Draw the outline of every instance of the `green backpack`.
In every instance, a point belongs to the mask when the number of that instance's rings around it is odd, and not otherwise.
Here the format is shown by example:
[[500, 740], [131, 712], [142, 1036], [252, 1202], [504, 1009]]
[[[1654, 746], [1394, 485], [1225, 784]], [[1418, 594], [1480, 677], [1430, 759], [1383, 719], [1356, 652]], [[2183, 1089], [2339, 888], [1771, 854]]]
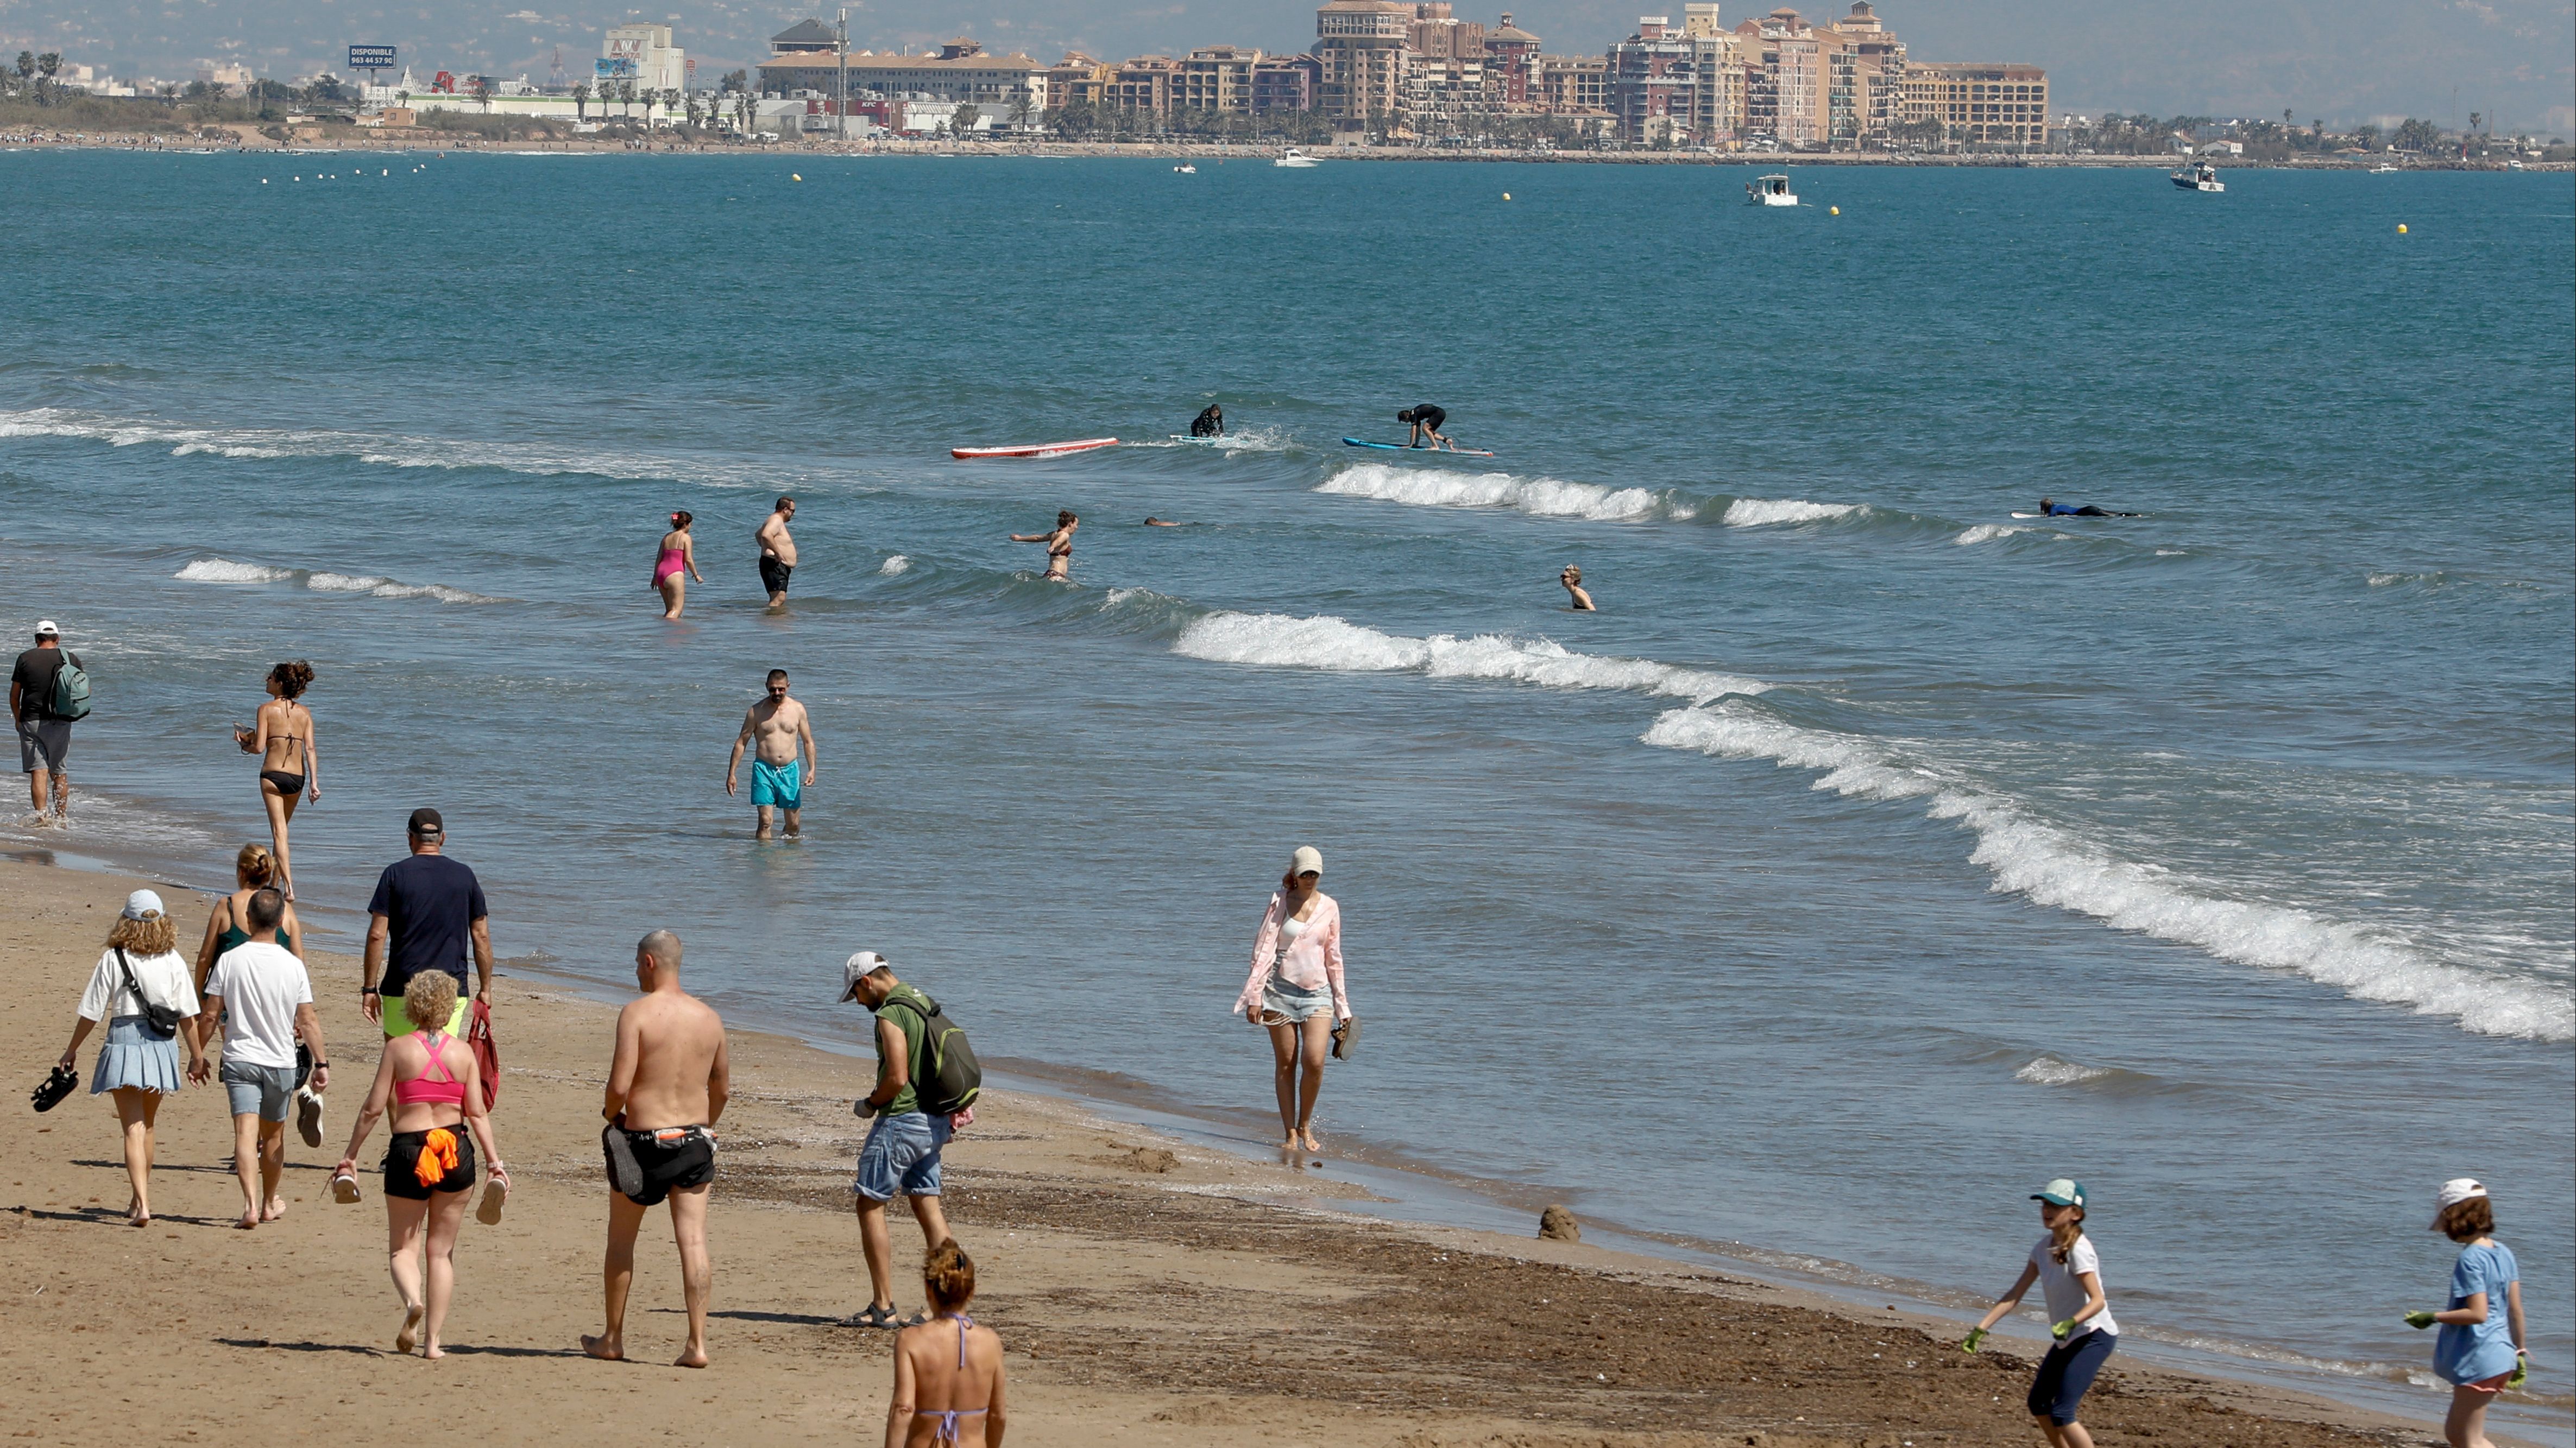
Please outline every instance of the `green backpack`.
[[56, 720], [77, 721], [90, 714], [90, 684], [85, 672], [73, 657], [65, 650], [65, 656], [57, 667], [46, 708], [48, 713]]
[[931, 1116], [952, 1115], [969, 1109], [980, 1096], [982, 1073], [962, 1028], [946, 1016], [937, 1002], [916, 989], [889, 998], [883, 1008], [899, 1006], [922, 1018], [923, 1032], [919, 1047], [922, 1068], [912, 1085], [920, 1109]]

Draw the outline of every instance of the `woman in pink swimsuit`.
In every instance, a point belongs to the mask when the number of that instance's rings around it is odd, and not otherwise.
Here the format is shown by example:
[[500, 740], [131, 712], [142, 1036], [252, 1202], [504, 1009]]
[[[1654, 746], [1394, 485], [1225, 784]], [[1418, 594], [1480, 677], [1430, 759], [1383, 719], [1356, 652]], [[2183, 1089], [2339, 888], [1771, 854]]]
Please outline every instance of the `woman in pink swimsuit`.
[[689, 531], [694, 516], [686, 511], [676, 511], [671, 515], [672, 529], [662, 537], [653, 576], [653, 587], [659, 591], [666, 605], [665, 620], [677, 620], [682, 614], [687, 579], [705, 582], [694, 563], [693, 540]]
[[[429, 1359], [442, 1358], [441, 1333], [454, 1287], [454, 1251], [468, 1196], [475, 1183], [477, 1146], [490, 1168], [479, 1220], [497, 1223], [509, 1183], [490, 1124], [473, 1051], [462, 1039], [440, 1032], [417, 1031], [386, 1041], [380, 1067], [331, 1183], [334, 1199], [347, 1204], [359, 1199], [356, 1158], [379, 1118], [392, 1111], [394, 1131], [383, 1164], [390, 1271], [406, 1313], [394, 1345], [401, 1354], [420, 1348]], [[444, 971], [430, 967], [413, 976], [404, 991], [404, 1009], [416, 1020], [447, 1021], [455, 1005], [457, 981]]]

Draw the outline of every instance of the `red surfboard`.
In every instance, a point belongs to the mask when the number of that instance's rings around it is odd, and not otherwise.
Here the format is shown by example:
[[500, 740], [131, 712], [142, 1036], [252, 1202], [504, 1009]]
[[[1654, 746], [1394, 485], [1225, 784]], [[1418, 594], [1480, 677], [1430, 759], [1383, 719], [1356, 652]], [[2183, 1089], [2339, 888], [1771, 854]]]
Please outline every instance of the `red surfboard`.
[[952, 447], [952, 457], [959, 459], [1016, 458], [1049, 458], [1118, 445], [1118, 439], [1113, 437], [1020, 446], [990, 447]]

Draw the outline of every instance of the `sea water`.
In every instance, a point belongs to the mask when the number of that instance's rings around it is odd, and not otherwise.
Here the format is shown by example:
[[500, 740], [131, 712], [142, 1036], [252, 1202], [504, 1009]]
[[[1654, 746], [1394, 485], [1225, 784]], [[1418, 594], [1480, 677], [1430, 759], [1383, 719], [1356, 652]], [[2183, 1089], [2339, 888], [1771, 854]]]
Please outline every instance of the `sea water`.
[[[345, 949], [409, 808], [436, 803], [490, 895], [499, 950], [529, 968], [614, 989], [647, 928], [681, 932], [691, 981], [739, 1022], [856, 1040], [837, 962], [872, 947], [956, 1010], [987, 1057], [1151, 1102], [1252, 1144], [1270, 1136], [1268, 1044], [1228, 1013], [1263, 903], [1293, 845], [1323, 849], [1366, 1050], [1330, 1074], [1319, 1127], [1334, 1145], [1681, 1243], [1733, 1243], [1962, 1302], [2006, 1285], [2038, 1230], [2027, 1194], [2053, 1175], [2085, 1179], [2111, 1290], [2131, 1336], [2440, 1403], [2402, 1310], [2439, 1304], [2451, 1249], [2423, 1229], [2440, 1179], [2482, 1177], [2524, 1266], [2545, 1418], [2565, 1419], [2576, 1242], [2576, 687], [2572, 190], [2565, 175], [2237, 173], [2224, 196], [2180, 194], [2146, 171], [1803, 169], [1797, 211], [1745, 208], [1742, 168], [1333, 164], [1309, 170], [1108, 160], [0, 155], [16, 221], [0, 237], [0, 628], [59, 618], [97, 691], [74, 752], [78, 828], [9, 837], [212, 882], [263, 826], [252, 766], [230, 744], [273, 660], [311, 659], [323, 790], [293, 834], [303, 909]], [[800, 843], [756, 846], [725, 757], [771, 666], [811, 708], [822, 753]], [[791, 607], [763, 613], [750, 535], [780, 491], [800, 498]], [[666, 625], [648, 579], [673, 508], [692, 510], [706, 582]], [[1353, 451], [1423, 401], [1491, 460]], [[1111, 435], [1145, 444], [1038, 463], [953, 463], [947, 448]], [[1079, 511], [1071, 587], [1041, 581], [1037, 530]], [[1212, 399], [1237, 435], [1226, 447], [1165, 442]], [[2146, 517], [2020, 520], [2044, 494]], [[1579, 563], [1601, 612], [1570, 614], [1555, 573]]]

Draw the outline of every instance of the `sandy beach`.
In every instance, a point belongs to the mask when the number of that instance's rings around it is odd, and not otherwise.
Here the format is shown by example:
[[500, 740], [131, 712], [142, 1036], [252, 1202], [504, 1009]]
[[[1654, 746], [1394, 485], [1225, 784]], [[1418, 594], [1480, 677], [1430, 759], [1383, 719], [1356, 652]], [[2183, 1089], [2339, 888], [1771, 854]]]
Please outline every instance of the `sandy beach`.
[[[395, 1360], [396, 1302], [384, 1275], [382, 1203], [334, 1206], [322, 1186], [374, 1064], [376, 1039], [357, 1009], [355, 961], [316, 955], [313, 975], [339, 1081], [320, 1150], [290, 1140], [286, 1219], [239, 1232], [221, 1094], [193, 1088], [163, 1108], [153, 1224], [129, 1228], [113, 1113], [83, 1090], [51, 1113], [7, 1112], [8, 1196], [0, 1204], [0, 1292], [7, 1296], [16, 1392], [11, 1441], [67, 1443], [125, 1430], [203, 1443], [376, 1442], [424, 1412], [444, 1436], [489, 1443], [872, 1441], [882, 1431], [889, 1338], [834, 1323], [867, 1298], [847, 1185], [867, 1064], [774, 1036], [738, 1032], [711, 1232], [717, 1268], [710, 1371], [666, 1367], [682, 1338], [676, 1263], [662, 1215], [648, 1220], [624, 1365], [582, 1360], [574, 1341], [596, 1327], [603, 1206], [595, 1121], [612, 1020], [607, 1007], [517, 975], [495, 987], [507, 1082], [494, 1120], [518, 1186], [499, 1227], [466, 1226], [446, 1361]], [[989, 1093], [976, 1125], [949, 1149], [946, 1209], [984, 1284], [974, 1309], [1007, 1343], [1015, 1442], [1073, 1444], [1325, 1443], [1514, 1448], [2027, 1444], [2025, 1345], [1962, 1356], [1952, 1327], [1891, 1310], [1874, 1316], [1714, 1273], [1583, 1246], [1385, 1222], [1334, 1211], [1337, 1184], [1108, 1123], [1060, 1099]], [[81, 985], [123, 894], [141, 880], [0, 861], [17, 925], [0, 944], [0, 1040], [24, 1090], [62, 1048]], [[2086, 1419], [2102, 1444], [2310, 1445], [2429, 1442], [2427, 1429], [2263, 1389], [2115, 1365], [2088, 1401]], [[919, 1235], [896, 1214], [899, 1301], [918, 1304]], [[186, 941], [195, 940], [206, 901], [163, 884]]]

